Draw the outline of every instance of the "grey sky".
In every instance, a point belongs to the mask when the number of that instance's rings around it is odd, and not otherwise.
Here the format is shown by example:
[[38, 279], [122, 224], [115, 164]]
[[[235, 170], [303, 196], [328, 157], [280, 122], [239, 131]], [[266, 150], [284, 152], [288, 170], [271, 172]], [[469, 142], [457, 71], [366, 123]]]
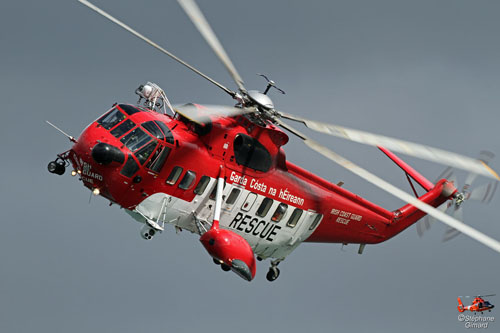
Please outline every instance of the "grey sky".
[[[3, 150], [0, 200], [3, 210], [0, 238], [0, 332], [192, 332], [196, 330], [212, 332], [333, 332], [338, 331], [369, 332], [455, 332], [464, 328], [457, 320], [456, 295], [499, 292], [499, 255], [463, 235], [444, 245], [440, 241], [445, 228], [438, 224], [421, 240], [413, 227], [384, 244], [368, 246], [360, 257], [355, 245], [303, 244], [281, 264], [281, 278], [270, 284], [265, 279], [268, 263], [259, 263], [256, 280], [249, 284], [233, 274], [224, 273], [214, 265], [195, 236], [170, 230], [148, 243], [139, 237], [139, 224], [101, 198], [93, 198], [89, 206], [89, 191], [68, 174], [60, 178], [46, 172], [46, 163], [71, 146], [67, 140], [42, 122], [47, 118], [74, 136], [115, 102], [135, 102], [134, 88], [150, 79], [162, 86], [173, 103], [189, 102], [229, 104], [233, 101], [220, 90], [74, 1], [9, 1], [0, 6], [1, 65], [0, 78], [3, 124], [0, 134]], [[499, 1], [256, 1], [198, 0], [201, 7], [249, 88], [263, 89], [265, 84], [255, 73], [267, 73], [287, 95], [272, 95], [276, 107], [294, 114], [424, 143], [474, 157], [483, 148], [500, 155], [499, 134], [500, 76]], [[175, 1], [120, 1], [100, 0], [95, 3], [228, 87], [235, 88], [228, 75]], [[285, 148], [289, 159], [333, 182], [344, 180], [345, 187], [391, 210], [404, 204], [308, 150], [294, 138]], [[404, 174], [377, 150], [312, 133], [326, 145], [409, 192]], [[464, 213], [467, 223], [499, 240], [498, 193], [490, 206], [469, 202]], [[405, 157], [409, 163], [433, 180], [445, 167]], [[492, 163], [493, 169], [500, 170], [499, 155]], [[498, 323], [491, 324], [490, 331], [498, 330]], [[500, 306], [500, 296], [490, 300]]]

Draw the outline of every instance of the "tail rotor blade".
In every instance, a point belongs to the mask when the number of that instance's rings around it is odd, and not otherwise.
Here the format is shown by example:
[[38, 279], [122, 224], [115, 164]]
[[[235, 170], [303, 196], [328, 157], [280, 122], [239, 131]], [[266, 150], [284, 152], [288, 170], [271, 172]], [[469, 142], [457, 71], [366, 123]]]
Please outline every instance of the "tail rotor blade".
[[470, 193], [469, 200], [475, 200], [480, 201], [485, 203], [489, 203], [492, 199], [495, 193], [498, 186], [498, 182], [494, 181], [496, 182], [491, 182], [480, 186], [473, 189]]
[[434, 217], [443, 223], [461, 232], [500, 253], [500, 242], [478, 231], [431, 206], [423, 202], [412, 196], [357, 165], [311, 139], [295, 129], [281, 121], [279, 118], [275, 121], [282, 127], [303, 140], [304, 144], [336, 163], [378, 187]]
[[460, 235], [461, 233], [455, 229], [450, 227], [448, 227], [443, 237], [442, 242], [446, 242], [451, 240]]
[[[462, 233], [455, 229], [454, 228], [448, 227], [443, 236], [442, 242], [446, 242], [456, 237]], [[463, 206], [461, 205], [459, 206], [453, 205], [453, 211], [452, 215], [456, 220], [463, 221]]]
[[300, 122], [312, 130], [364, 144], [375, 146], [381, 146], [393, 151], [442, 164], [451, 165], [495, 179], [500, 180], [498, 174], [489, 167], [483, 161], [464, 156], [454, 153], [424, 145], [363, 131], [326, 123], [310, 120], [285, 113], [279, 113], [284, 118]]
[[196, 3], [194, 0], [178, 0], [178, 2], [207, 42], [217, 56], [226, 68], [241, 92], [246, 93], [243, 80], [237, 71], [211, 27]]
[[[479, 155], [479, 160], [483, 162], [484, 164], [488, 165], [489, 163], [495, 156], [492, 152], [486, 151], [481, 151]], [[475, 173], [470, 173], [467, 177], [465, 182], [464, 185], [464, 190], [468, 189], [472, 184], [477, 177], [479, 175]]]
[[423, 217], [425, 218], [421, 220], [416, 223], [416, 225], [417, 233], [419, 237], [423, 237], [424, 233], [429, 229], [430, 229], [430, 222], [428, 217]]
[[[416, 223], [417, 227], [417, 232], [420, 237], [422, 237], [425, 232], [431, 228], [431, 224], [436, 221], [436, 219], [430, 216], [425, 216], [425, 217]], [[438, 210], [444, 213], [450, 206], [450, 204], [453, 202], [449, 201], [448, 201], [437, 207]]]

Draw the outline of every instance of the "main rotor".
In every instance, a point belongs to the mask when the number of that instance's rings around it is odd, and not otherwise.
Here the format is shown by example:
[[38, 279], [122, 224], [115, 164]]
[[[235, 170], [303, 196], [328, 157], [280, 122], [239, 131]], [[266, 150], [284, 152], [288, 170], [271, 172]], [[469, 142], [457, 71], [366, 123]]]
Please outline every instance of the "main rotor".
[[[181, 6], [227, 70], [238, 88], [236, 92], [224, 86], [125, 24], [86, 0], [78, 1], [110, 20], [191, 70], [220, 88], [237, 101], [236, 107], [219, 107], [212, 113], [222, 117], [231, 117], [249, 113], [253, 113], [258, 120], [270, 121], [298, 137], [307, 146], [327, 158], [364, 179], [383, 190], [408, 203], [455, 229], [500, 252], [500, 243], [488, 236], [449, 216], [403, 191], [329, 149], [282, 121], [286, 119], [298, 122], [315, 131], [357, 142], [391, 150], [438, 163], [450, 165], [495, 179], [500, 180], [499, 176], [489, 167], [481, 161], [432, 147], [331, 124], [309, 120], [276, 110], [274, 104], [267, 94], [272, 87], [283, 93], [282, 89], [276, 88], [275, 83], [264, 76], [268, 83], [264, 92], [253, 90], [247, 90], [241, 77], [199, 8], [193, 0], [177, 0]], [[451, 185], [455, 191], [450, 191], [450, 197], [459, 196], [459, 192]], [[193, 114], [191, 120], [203, 122], [206, 116], [197, 120]]]

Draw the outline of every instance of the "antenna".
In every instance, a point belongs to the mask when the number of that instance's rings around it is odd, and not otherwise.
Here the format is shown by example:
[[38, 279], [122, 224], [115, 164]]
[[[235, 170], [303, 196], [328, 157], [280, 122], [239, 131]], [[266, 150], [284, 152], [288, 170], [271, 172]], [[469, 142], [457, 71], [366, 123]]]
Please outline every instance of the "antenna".
[[47, 123], [54, 128], [60, 132], [67, 137], [70, 141], [75, 143], [77, 142], [75, 138], [72, 136], [68, 134], [50, 122], [46, 120], [46, 124]]

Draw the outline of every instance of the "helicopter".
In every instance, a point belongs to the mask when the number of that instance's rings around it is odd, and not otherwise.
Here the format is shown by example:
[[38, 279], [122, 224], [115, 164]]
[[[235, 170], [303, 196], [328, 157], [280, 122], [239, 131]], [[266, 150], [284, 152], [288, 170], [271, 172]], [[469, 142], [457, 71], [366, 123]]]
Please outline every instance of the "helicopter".
[[[495, 296], [495, 294], [490, 294], [492, 295], [487, 295], [467, 296], [460, 296], [457, 298], [458, 302], [458, 304], [457, 308], [459, 312], [470, 311], [475, 313], [480, 312], [482, 313], [487, 310], [490, 312], [495, 306], [488, 301], [484, 300], [484, 298], [488, 297]], [[468, 298], [470, 297], [474, 297], [472, 304], [468, 306], [464, 306], [461, 300], [461, 297], [463, 298], [464, 297]]]
[[[162, 233], [169, 224], [177, 231], [188, 231], [196, 235], [214, 262], [225, 271], [232, 271], [247, 281], [254, 280], [258, 261], [270, 259], [270, 267], [266, 277], [271, 282], [280, 276], [278, 265], [303, 242], [359, 244], [358, 254], [362, 254], [366, 244], [376, 244], [391, 239], [427, 214], [500, 253], [500, 242], [435, 209], [451, 199], [459, 205], [465, 199], [452, 182], [444, 178], [432, 183], [396, 155], [394, 151], [467, 170], [496, 180], [500, 177], [482, 161], [427, 146], [331, 124], [317, 122], [278, 110], [268, 94], [272, 89], [284, 93], [273, 81], [262, 75], [267, 82], [264, 92], [246, 89], [244, 82], [199, 8], [193, 0], [178, 0], [181, 6], [225, 67], [239, 90], [232, 91], [109, 14], [86, 0], [78, 0], [84, 5], [121, 27], [223, 90], [236, 101], [232, 106], [189, 104], [173, 106], [160, 86], [151, 82], [140, 85], [135, 91], [139, 98], [136, 104], [116, 103], [105, 113], [85, 128], [77, 139], [50, 123], [70, 140], [73, 146], [48, 164], [48, 171], [61, 176], [71, 166], [71, 174], [79, 179], [94, 195], [98, 195], [119, 206], [141, 225], [140, 236], [148, 241]], [[381, 207], [345, 189], [342, 182], [334, 184], [288, 161], [283, 146], [290, 140], [285, 131], [298, 138], [309, 148], [407, 203], [401, 208], [391, 211]], [[377, 147], [405, 172], [413, 189], [412, 179], [426, 191], [422, 196], [410, 195], [348, 160], [286, 123], [284, 119], [299, 123], [314, 131]]]

